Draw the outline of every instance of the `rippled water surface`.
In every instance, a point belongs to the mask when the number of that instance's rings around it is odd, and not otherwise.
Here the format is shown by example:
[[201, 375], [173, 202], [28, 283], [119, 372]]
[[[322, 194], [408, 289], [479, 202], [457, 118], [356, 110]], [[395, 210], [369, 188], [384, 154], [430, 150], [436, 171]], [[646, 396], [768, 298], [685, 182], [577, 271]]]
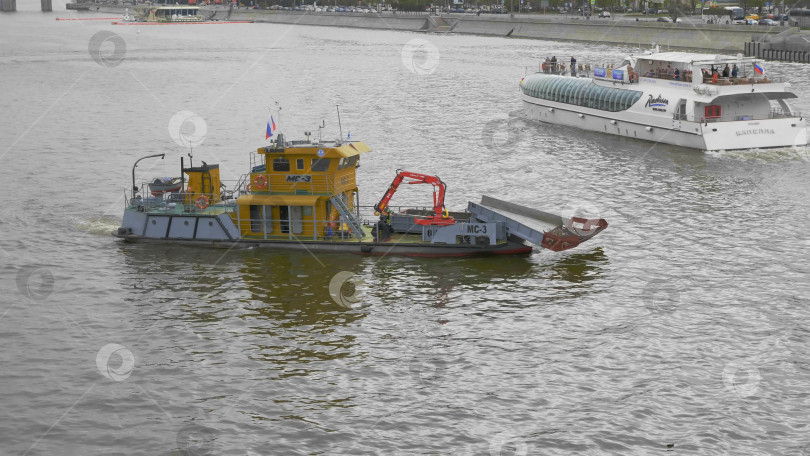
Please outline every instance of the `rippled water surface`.
[[[810, 379], [808, 149], [701, 152], [532, 122], [522, 117], [517, 81], [545, 55], [581, 61], [618, 60], [635, 49], [604, 45], [265, 24], [167, 27], [113, 26], [104, 21], [62, 23], [26, 4], [19, 13], [0, 16], [0, 281], [2, 287], [0, 373], [0, 454], [217, 454], [539, 455], [544, 454], [807, 454]], [[588, 243], [566, 252], [537, 251], [525, 257], [438, 260], [250, 250], [233, 251], [123, 244], [108, 235], [118, 225], [134, 159], [165, 151], [167, 159], [143, 161], [137, 178], [178, 175], [179, 157], [189, 153], [169, 136], [169, 120], [180, 111], [194, 112], [204, 121], [204, 143], [193, 150], [194, 159], [221, 164], [224, 179], [235, 179], [248, 168], [248, 153], [263, 144], [267, 111], [281, 105], [280, 129], [295, 138], [325, 122], [324, 138], [339, 135], [334, 105], [340, 104], [343, 130], [373, 147], [359, 170], [362, 201], [369, 205], [385, 191], [397, 168], [439, 175], [449, 186], [448, 207], [458, 209], [486, 194], [549, 211], [583, 211], [606, 218], [611, 227]], [[794, 105], [810, 112], [807, 65], [770, 62], [767, 72], [789, 78], [800, 96]], [[351, 310], [337, 305], [328, 290], [331, 279], [342, 270], [356, 275], [357, 302]], [[400, 203], [429, 202], [430, 189], [410, 187], [396, 196]], [[414, 38], [430, 41], [438, 52], [402, 56]], [[102, 52], [95, 61], [87, 51], [94, 46]]]

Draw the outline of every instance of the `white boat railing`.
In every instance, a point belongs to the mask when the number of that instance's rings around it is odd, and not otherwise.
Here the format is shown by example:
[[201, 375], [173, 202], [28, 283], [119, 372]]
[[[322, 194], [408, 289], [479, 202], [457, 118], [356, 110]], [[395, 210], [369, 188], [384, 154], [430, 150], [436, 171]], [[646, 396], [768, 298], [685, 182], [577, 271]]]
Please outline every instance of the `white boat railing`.
[[720, 122], [749, 121], [753, 121], [773, 119], [792, 118], [798, 118], [802, 117], [801, 112], [795, 111], [788, 114], [778, 108], [772, 108], [770, 112], [766, 115], [745, 115], [723, 116], [711, 118], [700, 118], [701, 122], [713, 123]]
[[[617, 69], [622, 70], [613, 65], [581, 63], [577, 63], [575, 75], [571, 75], [570, 64], [564, 61], [560, 61], [555, 63], [541, 62], [538, 67], [537, 73], [564, 76], [589, 77], [611, 80], [610, 75], [611, 70]], [[725, 86], [757, 84], [776, 83], [784, 83], [785, 79], [781, 77], [762, 76], [750, 75], [744, 73], [736, 77], [718, 77], [717, 82], [713, 82], [710, 76], [704, 76], [701, 83], [710, 85]], [[693, 75], [682, 69], [680, 75], [676, 78], [674, 74], [655, 70], [641, 71], [637, 69], [633, 72], [636, 78], [648, 78], [693, 83]], [[598, 76], [594, 73], [597, 69], [605, 72], [606, 76]]]
[[238, 197], [245, 193], [243, 184], [239, 186], [240, 182], [230, 181], [221, 181], [222, 185], [219, 194], [190, 192], [188, 188], [173, 192], [168, 192], [152, 196], [149, 186], [150, 182], [140, 183], [140, 193], [133, 198], [125, 195], [125, 207], [143, 212], [170, 213], [190, 213], [215, 211], [220, 212], [231, 212], [235, 210], [235, 202]]

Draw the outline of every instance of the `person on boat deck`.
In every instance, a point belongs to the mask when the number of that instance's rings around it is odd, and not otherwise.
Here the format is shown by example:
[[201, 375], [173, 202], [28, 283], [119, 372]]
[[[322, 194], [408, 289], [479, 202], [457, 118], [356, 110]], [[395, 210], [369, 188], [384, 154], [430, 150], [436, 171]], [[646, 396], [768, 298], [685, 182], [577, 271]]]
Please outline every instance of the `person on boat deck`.
[[576, 70], [576, 66], [577, 62], [574, 56], [572, 56], [570, 61], [570, 65], [571, 75], [572, 76], [576, 77], [577, 75]]
[[719, 78], [719, 75], [716, 69], [714, 69], [712, 73], [712, 78], [711, 76], [712, 83], [717, 83]]
[[730, 75], [730, 69], [727, 63], [722, 71], [722, 75], [724, 78], [728, 78]]
[[731, 71], [731, 75], [733, 78], [737, 78], [738, 74], [738, 67], [734, 63]]
[[557, 65], [557, 61], [556, 56], [552, 56], [551, 61], [550, 59], [551, 65], [551, 71], [556, 74], [558, 69]]
[[335, 211], [332, 211], [330, 218], [330, 221], [327, 225], [327, 236], [332, 236], [336, 234], [338, 227], [339, 214]]
[[542, 66], [544, 74], [545, 73], [549, 73], [550, 69], [550, 60], [548, 56], [547, 56], [544, 61]]
[[673, 74], [674, 76], [674, 80], [679, 81], [680, 79], [680, 70], [676, 67]]

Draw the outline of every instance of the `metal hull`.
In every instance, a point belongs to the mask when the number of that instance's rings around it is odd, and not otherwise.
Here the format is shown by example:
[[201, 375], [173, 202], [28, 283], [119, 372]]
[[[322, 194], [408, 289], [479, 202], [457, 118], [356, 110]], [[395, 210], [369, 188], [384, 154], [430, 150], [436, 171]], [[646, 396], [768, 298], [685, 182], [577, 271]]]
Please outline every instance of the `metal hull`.
[[127, 242], [183, 245], [201, 247], [226, 248], [267, 248], [289, 250], [299, 250], [325, 252], [336, 252], [383, 256], [388, 255], [424, 257], [447, 257], [460, 256], [524, 254], [532, 252], [532, 247], [518, 241], [512, 240], [496, 245], [479, 246], [469, 245], [455, 245], [371, 242], [310, 241], [300, 240], [280, 240], [242, 239], [231, 241], [189, 240], [162, 238], [150, 238], [138, 235], [124, 234], [113, 232], [112, 235]]

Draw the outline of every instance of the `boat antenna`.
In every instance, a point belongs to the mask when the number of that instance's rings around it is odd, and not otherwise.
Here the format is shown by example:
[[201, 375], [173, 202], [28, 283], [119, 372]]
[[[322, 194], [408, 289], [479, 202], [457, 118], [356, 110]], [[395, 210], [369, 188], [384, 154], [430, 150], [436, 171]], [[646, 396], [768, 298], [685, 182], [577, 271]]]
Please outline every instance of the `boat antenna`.
[[339, 105], [336, 105], [337, 113], [338, 120], [339, 124], [340, 137], [342, 140], [342, 127], [339, 110]]
[[322, 138], [322, 129], [325, 128], [325, 120], [322, 120], [322, 125], [318, 126], [319, 136], [319, 144], [321, 144], [323, 143]]
[[277, 114], [279, 119], [278, 123], [280, 126], [281, 122], [281, 106], [280, 106], [278, 101], [274, 101], [277, 110]]
[[189, 165], [191, 167], [193, 167], [193, 147], [191, 143], [192, 142], [189, 142], [189, 146], [190, 150], [188, 154], [189, 160], [190, 160]]

